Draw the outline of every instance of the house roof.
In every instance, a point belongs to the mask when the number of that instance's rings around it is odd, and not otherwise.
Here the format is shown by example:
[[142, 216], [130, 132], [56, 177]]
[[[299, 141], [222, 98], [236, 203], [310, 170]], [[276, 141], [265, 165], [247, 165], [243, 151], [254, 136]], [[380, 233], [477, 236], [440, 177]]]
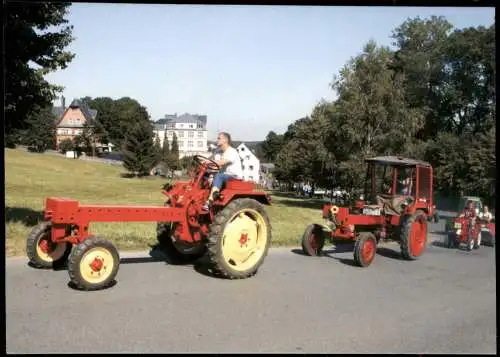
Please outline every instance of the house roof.
[[166, 114], [164, 118], [161, 118], [157, 120], [156, 121], [157, 124], [180, 123], [186, 123], [199, 122], [205, 125], [206, 125], [207, 121], [207, 115], [202, 115], [185, 113], [183, 114], [178, 116], [177, 114]]
[[387, 165], [408, 166], [418, 166], [416, 165], [430, 167], [432, 166], [429, 163], [422, 161], [407, 158], [398, 156], [377, 156], [379, 157], [374, 157], [366, 159], [365, 161], [368, 162], [374, 162]]
[[[53, 107], [52, 111], [56, 116], [56, 124], [59, 124], [63, 116], [69, 108], [79, 108], [82, 112], [86, 121], [90, 124], [96, 119], [98, 111], [94, 109], [90, 109], [86, 104], [79, 99], [74, 99], [71, 103], [68, 108], [58, 107]], [[68, 125], [78, 127], [82, 125]]]

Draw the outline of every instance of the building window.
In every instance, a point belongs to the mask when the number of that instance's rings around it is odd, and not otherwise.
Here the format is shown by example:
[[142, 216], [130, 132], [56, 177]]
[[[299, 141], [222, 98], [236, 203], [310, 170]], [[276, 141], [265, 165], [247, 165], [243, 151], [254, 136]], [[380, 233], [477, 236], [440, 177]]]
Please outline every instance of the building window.
[[197, 123], [197, 128], [203, 128], [203, 127], [202, 123]]
[[245, 170], [245, 166], [243, 164], [242, 166], [242, 170]]
[[203, 146], [203, 142], [202, 141], [198, 141], [197, 144], [198, 148], [204, 147]]
[[178, 133], [178, 137], [184, 137], [184, 132], [183, 131], [179, 131]]
[[180, 128], [183, 128], [184, 126], [183, 122], [182, 124], [181, 122], [179, 125]]
[[194, 145], [193, 141], [188, 141], [188, 148], [192, 148]]
[[198, 134], [198, 138], [203, 138], [203, 131], [199, 131]]
[[246, 160], [250, 160], [250, 156], [248, 154], [245, 158]]
[[191, 124], [190, 123], [189, 128], [193, 129], [195, 127], [193, 126], [195, 125]]
[[173, 136], [173, 132], [169, 131], [167, 133], [167, 137], [172, 137]]
[[241, 147], [240, 150], [243, 151], [244, 151], [244, 147]]
[[179, 144], [179, 148], [183, 148], [184, 146], [184, 141], [180, 141], [178, 142]]
[[191, 138], [195, 137], [194, 136], [194, 132], [193, 131], [189, 131], [188, 133], [188, 137]]
[[253, 170], [254, 168], [253, 164], [252, 166], [251, 164], [249, 167], [249, 170]]

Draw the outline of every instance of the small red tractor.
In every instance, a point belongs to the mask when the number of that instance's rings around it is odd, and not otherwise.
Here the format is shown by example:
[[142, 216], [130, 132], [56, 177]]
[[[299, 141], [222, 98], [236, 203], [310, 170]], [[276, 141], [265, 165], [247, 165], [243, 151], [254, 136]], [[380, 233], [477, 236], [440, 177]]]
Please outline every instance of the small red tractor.
[[312, 256], [320, 255], [327, 237], [334, 243], [354, 241], [354, 260], [358, 266], [367, 267], [373, 262], [379, 242], [392, 240], [400, 243], [402, 256], [407, 260], [416, 260], [424, 253], [427, 243], [428, 225], [428, 217], [433, 215], [434, 206], [432, 201], [433, 193], [432, 185], [433, 171], [431, 165], [425, 162], [401, 157], [389, 156], [383, 156], [366, 159], [367, 169], [365, 181], [363, 200], [358, 200], [353, 207], [338, 207], [330, 203], [323, 205], [322, 216], [326, 221], [326, 225], [312, 224], [307, 227], [302, 237], [302, 247], [305, 254]]
[[463, 207], [461, 213], [448, 223], [447, 230], [447, 248], [457, 248], [461, 245], [465, 245], [466, 250], [469, 251], [480, 248], [483, 238], [490, 245], [494, 247], [495, 243], [495, 224], [494, 219], [490, 220], [482, 216], [482, 203], [479, 198], [466, 196], [462, 198], [462, 201], [471, 203], [477, 215], [474, 219], [466, 217], [465, 211], [465, 207]]
[[31, 266], [39, 268], [52, 268], [63, 263], [67, 266], [70, 279], [75, 287], [85, 290], [97, 290], [109, 286], [116, 277], [120, 261], [118, 250], [111, 242], [91, 235], [89, 228], [90, 222], [157, 222], [157, 237], [162, 250], [173, 263], [191, 263], [207, 253], [217, 275], [230, 279], [240, 279], [255, 275], [266, 257], [271, 241], [271, 227], [264, 205], [269, 205], [271, 198], [263, 191], [257, 190], [254, 183], [237, 179], [229, 180], [216, 197], [208, 212], [201, 209], [208, 197], [210, 189], [209, 175], [219, 171], [219, 166], [211, 159], [196, 154], [193, 158], [196, 164], [191, 174], [191, 179], [186, 182], [177, 182], [173, 185], [165, 185], [163, 192], [168, 198], [163, 206], [83, 205], [72, 199], [50, 197], [46, 199], [44, 215], [44, 220], [33, 229], [27, 239], [27, 253]]

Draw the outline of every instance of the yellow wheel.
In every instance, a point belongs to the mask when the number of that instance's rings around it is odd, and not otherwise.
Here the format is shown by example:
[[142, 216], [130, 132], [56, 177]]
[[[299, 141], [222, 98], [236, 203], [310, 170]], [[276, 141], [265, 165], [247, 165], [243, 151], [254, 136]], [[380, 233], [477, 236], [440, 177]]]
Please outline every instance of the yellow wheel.
[[110, 242], [100, 238], [87, 238], [84, 242], [77, 245], [73, 250], [68, 260], [68, 271], [71, 281], [75, 287], [84, 290], [97, 290], [105, 288], [113, 283], [118, 271], [119, 263], [119, 256], [118, 251], [114, 245]]
[[263, 206], [255, 200], [248, 198], [242, 198], [230, 202], [216, 217], [210, 228], [208, 240], [208, 251], [210, 259], [214, 264], [217, 271], [227, 278], [236, 279], [245, 278], [254, 275], [262, 264], [268, 252], [271, 241], [271, 228], [267, 214]]
[[34, 227], [27, 239], [26, 249], [29, 260], [31, 266], [38, 268], [55, 268], [65, 264], [71, 251], [72, 245], [66, 242], [54, 243], [51, 240], [51, 222], [45, 221]]

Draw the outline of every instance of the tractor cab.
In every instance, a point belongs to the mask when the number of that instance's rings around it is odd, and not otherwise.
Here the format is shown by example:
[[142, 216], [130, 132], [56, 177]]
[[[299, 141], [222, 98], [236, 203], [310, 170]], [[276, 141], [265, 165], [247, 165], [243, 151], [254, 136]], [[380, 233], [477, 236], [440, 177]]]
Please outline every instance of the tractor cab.
[[424, 210], [428, 215], [432, 213], [433, 208], [432, 199], [432, 167], [428, 163], [402, 157], [390, 156], [383, 156], [366, 159], [367, 164], [367, 169], [364, 188], [364, 200], [357, 202], [356, 208], [361, 209], [364, 214], [369, 214], [368, 211], [381, 210], [390, 215], [401, 215], [409, 208], [412, 210], [419, 208]]

